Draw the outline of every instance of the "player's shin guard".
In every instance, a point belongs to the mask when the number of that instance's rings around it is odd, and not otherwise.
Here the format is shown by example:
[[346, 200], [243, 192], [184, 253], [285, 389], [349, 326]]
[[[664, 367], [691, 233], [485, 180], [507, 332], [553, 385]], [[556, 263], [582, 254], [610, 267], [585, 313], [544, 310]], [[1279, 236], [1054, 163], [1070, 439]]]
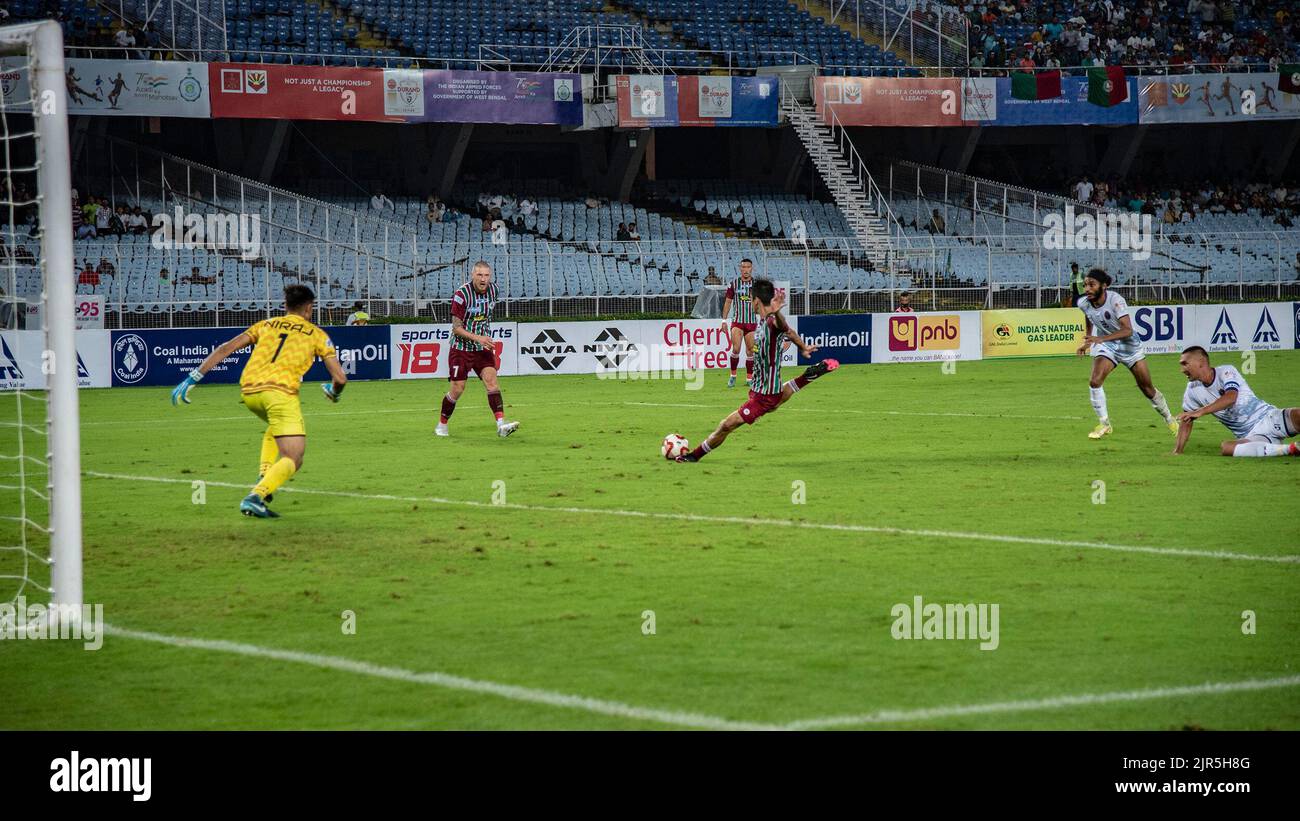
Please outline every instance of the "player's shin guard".
[[456, 401], [448, 394], [443, 397], [441, 406], [440, 419], [440, 423], [444, 425], [448, 423], [450, 418], [454, 412], [456, 405]]
[[501, 393], [497, 390], [487, 392], [487, 397], [490, 408], [498, 422], [502, 420], [504, 416], [503, 410], [504, 405]]
[[1104, 423], [1108, 421], [1108, 416], [1107, 403], [1104, 388], [1099, 387], [1097, 388], [1090, 388], [1090, 398], [1092, 406], [1100, 421]]
[[264, 434], [261, 446], [258, 475], [263, 477], [271, 467], [279, 459], [279, 451], [275, 438], [268, 429]]
[[1249, 442], [1236, 445], [1232, 455], [1236, 457], [1266, 457], [1295, 455], [1300, 454], [1300, 447], [1293, 443], [1289, 444], [1278, 444]]
[[1154, 396], [1150, 400], [1153, 407], [1161, 416], [1166, 423], [1172, 422], [1173, 420], [1165, 399], [1162, 393], [1157, 390]]
[[271, 466], [263, 476], [260, 482], [253, 488], [253, 492], [264, 499], [286, 483], [296, 472], [297, 468], [294, 460], [288, 457], [282, 457]]

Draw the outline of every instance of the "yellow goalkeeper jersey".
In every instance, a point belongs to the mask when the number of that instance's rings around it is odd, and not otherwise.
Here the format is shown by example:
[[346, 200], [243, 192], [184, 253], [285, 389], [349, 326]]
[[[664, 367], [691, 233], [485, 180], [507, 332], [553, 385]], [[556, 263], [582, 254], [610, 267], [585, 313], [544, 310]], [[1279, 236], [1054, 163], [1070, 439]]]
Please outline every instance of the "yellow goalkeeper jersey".
[[297, 316], [290, 315], [256, 323], [245, 331], [253, 339], [254, 349], [243, 370], [240, 381], [241, 393], [248, 394], [271, 390], [291, 395], [297, 395], [303, 377], [318, 356], [323, 359], [337, 354], [328, 334], [310, 321]]

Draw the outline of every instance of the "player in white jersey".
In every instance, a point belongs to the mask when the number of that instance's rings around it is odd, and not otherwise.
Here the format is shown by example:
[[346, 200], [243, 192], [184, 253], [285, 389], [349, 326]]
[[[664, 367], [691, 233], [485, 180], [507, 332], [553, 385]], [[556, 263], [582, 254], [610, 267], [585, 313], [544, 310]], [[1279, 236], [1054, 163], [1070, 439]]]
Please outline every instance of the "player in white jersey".
[[1090, 270], [1084, 280], [1084, 295], [1076, 304], [1085, 313], [1086, 330], [1084, 342], [1076, 351], [1080, 357], [1091, 347], [1093, 362], [1090, 384], [1091, 404], [1100, 421], [1088, 438], [1099, 439], [1112, 432], [1103, 384], [1109, 373], [1119, 364], [1125, 365], [1133, 374], [1138, 387], [1160, 415], [1171, 432], [1177, 433], [1179, 426], [1170, 413], [1165, 398], [1153, 385], [1140, 340], [1132, 324], [1127, 304], [1121, 295], [1109, 290], [1112, 279], [1103, 269], [1095, 268]]
[[1241, 457], [1300, 456], [1300, 447], [1295, 443], [1285, 444], [1283, 439], [1300, 435], [1300, 408], [1280, 409], [1258, 398], [1238, 371], [1231, 365], [1212, 366], [1204, 348], [1194, 346], [1182, 351], [1179, 367], [1189, 380], [1183, 399], [1183, 411], [1178, 418], [1180, 425], [1174, 454], [1182, 453], [1197, 418], [1212, 414], [1229, 429], [1236, 438], [1221, 444], [1221, 455]]

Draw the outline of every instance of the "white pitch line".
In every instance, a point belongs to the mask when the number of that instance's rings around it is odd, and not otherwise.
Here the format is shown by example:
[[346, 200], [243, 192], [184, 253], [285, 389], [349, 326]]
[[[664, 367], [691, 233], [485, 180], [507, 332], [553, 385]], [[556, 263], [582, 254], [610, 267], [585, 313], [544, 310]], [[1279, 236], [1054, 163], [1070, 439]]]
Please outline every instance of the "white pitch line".
[[245, 643], [176, 636], [104, 625], [106, 635], [151, 642], [184, 649], [197, 649], [298, 664], [385, 679], [495, 696], [514, 701], [537, 704], [621, 718], [697, 729], [738, 731], [745, 730], [817, 730], [851, 726], [914, 723], [957, 717], [1051, 710], [1183, 697], [1212, 695], [1300, 686], [1300, 676], [1250, 680], [1101, 693], [1070, 695], [1027, 700], [896, 710], [883, 710], [871, 713], [799, 720], [780, 725], [737, 721], [709, 715], [643, 707], [624, 703], [463, 677], [439, 672], [419, 672], [333, 656], [261, 647]]
[[[285, 487], [281, 492], [383, 501], [414, 502], [464, 507], [620, 517], [708, 523], [790, 527], [798, 529], [1009, 543], [1156, 555], [1238, 560], [1300, 565], [1300, 554], [1264, 555], [1211, 550], [1154, 547], [972, 532], [826, 523], [764, 518], [757, 518], [617, 509], [550, 506], [515, 503], [498, 504], [469, 500], [457, 500], [437, 497], [373, 494], [294, 487]], [[190, 485], [197, 477], [184, 479], [107, 473], [88, 470], [83, 474], [92, 478]], [[247, 484], [203, 480], [209, 486], [241, 489], [249, 488]]]
[[1268, 679], [1256, 679], [1233, 682], [1212, 682], [1196, 685], [1061, 696], [1028, 700], [934, 707], [905, 710], [883, 710], [867, 714], [837, 716], [796, 721], [783, 725], [786, 730], [810, 730], [854, 726], [922, 722], [953, 717], [1059, 709], [1190, 696], [1210, 695], [1300, 686], [1300, 675]]
[[339, 657], [268, 648], [236, 642], [172, 636], [105, 625], [104, 629], [107, 635], [156, 643], [181, 648], [205, 650], [280, 661], [410, 683], [496, 696], [510, 700], [577, 710], [631, 720], [647, 721], [682, 727], [712, 730], [780, 730], [779, 726], [737, 721], [701, 714], [642, 707], [624, 703], [469, 678], [438, 672], [418, 672]]
[[[783, 407], [783, 411], [811, 413], [937, 417], [981, 418], [998, 419], [1024, 419], [1066, 421], [1078, 421], [1085, 418], [1081, 416], [1020, 415], [1012, 414], [989, 414], [965, 412], [933, 412], [882, 410], [869, 410], [845, 408], [787, 408]], [[717, 411], [725, 411], [733, 406], [675, 403], [625, 402], [620, 404], [637, 406], [690, 408]], [[614, 403], [584, 403], [588, 404], [616, 404]]]
[[[994, 414], [967, 412], [931, 412], [888, 410], [867, 410], [851, 408], [784, 408], [783, 412], [834, 414], [972, 418], [1065, 421], [1079, 421], [1085, 418], [1081, 416]], [[582, 402], [588, 406], [634, 406], [690, 409], [724, 413], [735, 408], [731, 405], [712, 405], [693, 403], [662, 403], [627, 401], [616, 402]], [[383, 414], [419, 413], [433, 416], [437, 409], [432, 404], [427, 407], [387, 409], [356, 411], [332, 410], [324, 417]], [[93, 426], [138, 425], [157, 422], [156, 416], [146, 419], [82, 420], [82, 426]], [[192, 422], [207, 422], [248, 420], [253, 418], [251, 414], [211, 417], [176, 417], [177, 421]], [[533, 402], [512, 403], [507, 407], [565, 406], [573, 403]]]

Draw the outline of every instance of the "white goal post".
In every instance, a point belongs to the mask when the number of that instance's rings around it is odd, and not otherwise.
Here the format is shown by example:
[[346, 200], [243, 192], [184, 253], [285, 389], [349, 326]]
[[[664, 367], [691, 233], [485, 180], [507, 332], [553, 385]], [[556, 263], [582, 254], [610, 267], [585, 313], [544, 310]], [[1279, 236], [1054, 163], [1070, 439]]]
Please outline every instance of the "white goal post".
[[[14, 382], [18, 454], [4, 464], [15, 464], [17, 498], [15, 519], [23, 557], [19, 591], [30, 582], [35, 590], [48, 591], [50, 603], [79, 609], [82, 603], [82, 540], [77, 349], [75, 343], [75, 276], [72, 228], [72, 195], [63, 39], [60, 26], [52, 20], [0, 27], [0, 55], [9, 67], [25, 69], [27, 83], [6, 82], [0, 108], [3, 142], [4, 188], [0, 193], [7, 215], [3, 285], [7, 289], [14, 336], [24, 335], [22, 317], [30, 303], [40, 302], [43, 343], [37, 366], [14, 367], [7, 376]], [[39, 260], [17, 259], [17, 213], [36, 211], [29, 238], [39, 229]], [[22, 420], [24, 399], [45, 405], [45, 430]], [[28, 545], [28, 534], [49, 535], [48, 559], [37, 555]], [[38, 294], [17, 290], [18, 266], [34, 280], [38, 272]], [[38, 472], [27, 475], [28, 465], [46, 465], [49, 474], [43, 491], [34, 486]], [[28, 499], [47, 501], [48, 522], [35, 521], [41, 515], [27, 508]], [[48, 584], [29, 576], [29, 565], [48, 565]], [[37, 388], [36, 369], [44, 379], [44, 397]], [[14, 589], [0, 589], [0, 602], [9, 599]], [[18, 179], [30, 179], [34, 171], [34, 192]], [[31, 443], [24, 442], [24, 432], [36, 434]], [[26, 85], [30, 93], [9, 93]], [[30, 150], [18, 144], [30, 139]]]

